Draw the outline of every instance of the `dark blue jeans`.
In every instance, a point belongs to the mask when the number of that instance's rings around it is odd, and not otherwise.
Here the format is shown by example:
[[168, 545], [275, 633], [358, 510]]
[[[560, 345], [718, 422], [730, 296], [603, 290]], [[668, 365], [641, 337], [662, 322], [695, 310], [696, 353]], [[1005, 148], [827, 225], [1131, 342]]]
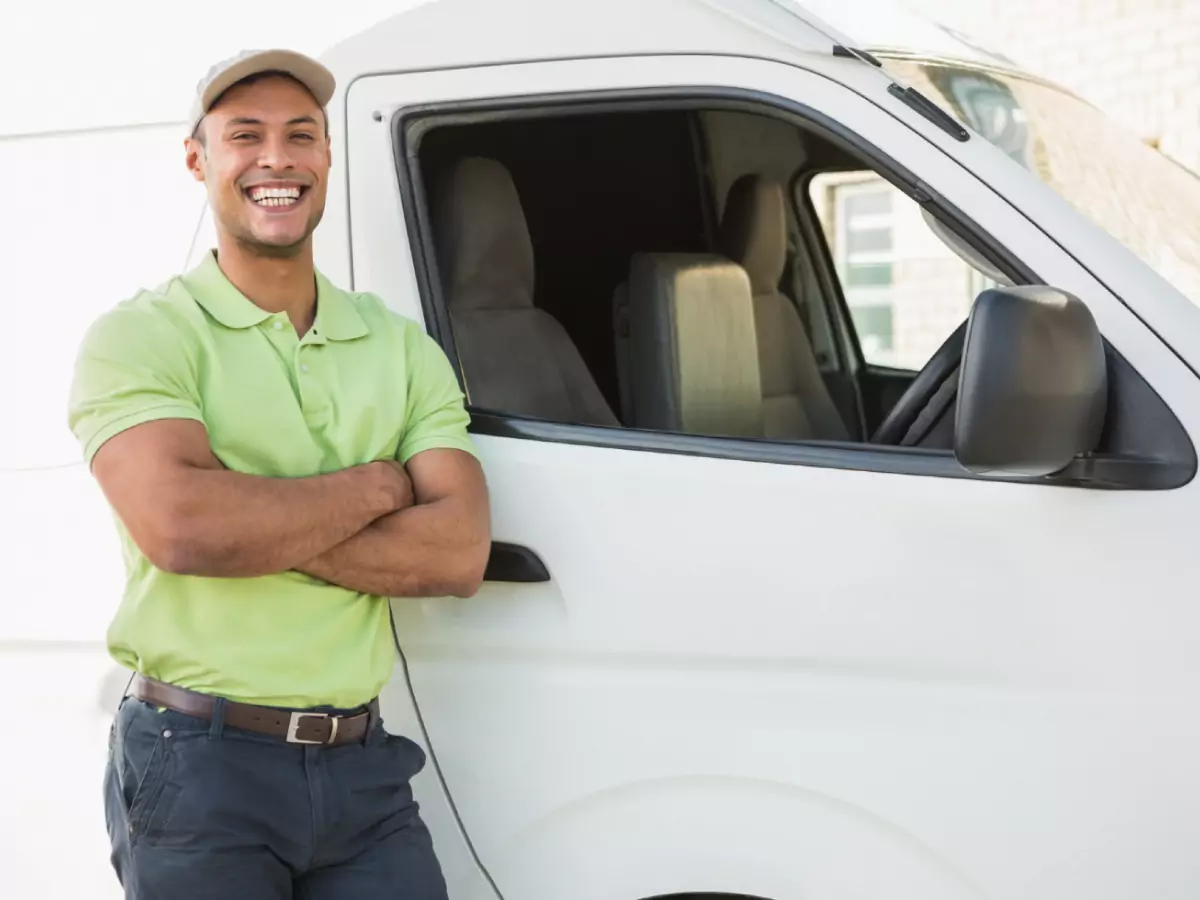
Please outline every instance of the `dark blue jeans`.
[[412, 793], [409, 780], [425, 765], [425, 753], [414, 741], [388, 734], [380, 721], [363, 742], [333, 747], [289, 744], [283, 740], [223, 727], [220, 706], [212, 723], [171, 711], [162, 712], [129, 696], [122, 703], [113, 726], [105, 785], [105, 807], [114, 868], [130, 900], [199, 900], [203, 898], [347, 900], [445, 900], [447, 887]]

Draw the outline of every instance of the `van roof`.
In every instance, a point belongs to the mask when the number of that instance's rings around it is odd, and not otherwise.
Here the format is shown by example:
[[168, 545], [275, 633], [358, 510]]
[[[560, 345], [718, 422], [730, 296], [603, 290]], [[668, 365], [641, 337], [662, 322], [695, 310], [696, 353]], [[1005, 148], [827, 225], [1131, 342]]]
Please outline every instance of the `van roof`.
[[1012, 62], [959, 34], [911, 12], [892, 0], [594, 0], [584, 3], [555, 0], [431, 0], [407, 9], [334, 46], [323, 57], [344, 90], [356, 76], [374, 73], [591, 57], [670, 54], [723, 54], [793, 61], [802, 53], [831, 53], [835, 44], [1008, 68]]

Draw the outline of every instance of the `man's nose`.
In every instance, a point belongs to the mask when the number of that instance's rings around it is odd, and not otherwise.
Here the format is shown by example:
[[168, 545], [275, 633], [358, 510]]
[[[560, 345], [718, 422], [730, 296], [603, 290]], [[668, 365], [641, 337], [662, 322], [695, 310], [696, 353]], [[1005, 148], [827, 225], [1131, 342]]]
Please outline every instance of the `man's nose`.
[[264, 168], [281, 170], [293, 167], [294, 161], [286, 136], [281, 134], [268, 134], [264, 139], [260, 147], [259, 165]]

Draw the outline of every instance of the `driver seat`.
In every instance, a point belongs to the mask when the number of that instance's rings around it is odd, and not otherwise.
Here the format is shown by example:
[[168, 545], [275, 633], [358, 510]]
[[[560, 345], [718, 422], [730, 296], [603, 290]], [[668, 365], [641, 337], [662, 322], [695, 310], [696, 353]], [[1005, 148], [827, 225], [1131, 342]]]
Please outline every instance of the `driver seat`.
[[787, 234], [783, 192], [779, 182], [757, 174], [748, 174], [735, 181], [728, 194], [720, 226], [720, 249], [723, 254], [741, 266], [749, 276], [752, 288], [766, 437], [771, 439], [849, 441], [850, 433], [836, 407], [820, 373], [812, 345], [794, 302], [778, 289], [787, 260]]

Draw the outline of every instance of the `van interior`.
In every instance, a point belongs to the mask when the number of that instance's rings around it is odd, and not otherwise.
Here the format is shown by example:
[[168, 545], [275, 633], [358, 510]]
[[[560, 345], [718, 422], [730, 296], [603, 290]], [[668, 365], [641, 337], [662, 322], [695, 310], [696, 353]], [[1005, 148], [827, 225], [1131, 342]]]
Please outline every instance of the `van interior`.
[[[974, 298], [989, 286], [1030, 283], [1033, 276], [951, 210], [916, 201], [899, 177], [848, 136], [768, 108], [739, 103], [632, 101], [518, 108], [461, 108], [420, 112], [397, 121], [399, 166], [415, 244], [421, 246], [427, 322], [458, 364], [472, 413], [568, 424], [766, 441], [878, 444], [947, 451], [953, 447], [954, 403], [965, 324]], [[1129, 367], [1118, 365], [1114, 381], [1163, 412], [1165, 408]]]

